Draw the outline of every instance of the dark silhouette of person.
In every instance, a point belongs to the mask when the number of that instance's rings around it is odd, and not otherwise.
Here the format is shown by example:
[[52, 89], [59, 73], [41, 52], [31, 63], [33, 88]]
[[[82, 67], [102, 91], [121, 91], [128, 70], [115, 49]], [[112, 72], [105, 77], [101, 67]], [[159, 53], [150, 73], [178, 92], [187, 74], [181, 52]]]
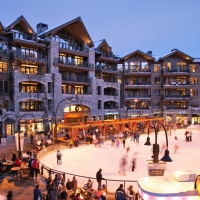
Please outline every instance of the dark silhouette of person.
[[98, 169], [100, 170], [96, 173], [96, 178], [99, 186], [101, 186], [101, 181], [104, 180], [105, 180], [102, 176], [101, 171], [102, 173], [102, 169]]

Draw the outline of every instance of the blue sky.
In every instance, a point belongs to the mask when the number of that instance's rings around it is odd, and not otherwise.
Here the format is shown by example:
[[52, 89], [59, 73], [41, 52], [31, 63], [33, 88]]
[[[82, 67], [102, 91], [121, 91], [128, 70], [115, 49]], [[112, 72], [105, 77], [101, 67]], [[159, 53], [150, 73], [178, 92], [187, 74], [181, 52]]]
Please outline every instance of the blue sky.
[[32, 1], [22, 0], [13, 0], [5, 1], [1, 0], [0, 22], [5, 26], [12, 22], [17, 18], [22, 15], [27, 19], [31, 26], [35, 29], [37, 23], [42, 22], [48, 24], [50, 29], [73, 19], [79, 16], [81, 17], [93, 41], [97, 41], [105, 38], [115, 54], [120, 56], [124, 56], [138, 49], [144, 52], [153, 51], [153, 55], [162, 56], [168, 53], [173, 49], [176, 48], [195, 58], [200, 58], [200, 0], [146, 0], [99, 0], [101, 1], [93, 0], [36, 0]]

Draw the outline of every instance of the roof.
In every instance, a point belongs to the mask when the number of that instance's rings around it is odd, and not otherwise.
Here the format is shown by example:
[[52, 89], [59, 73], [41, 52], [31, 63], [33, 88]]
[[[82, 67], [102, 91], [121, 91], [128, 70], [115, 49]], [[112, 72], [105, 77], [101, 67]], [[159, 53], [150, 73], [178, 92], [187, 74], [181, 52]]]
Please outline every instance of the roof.
[[105, 39], [98, 41], [100, 43], [95, 44], [95, 50], [98, 50], [96, 51], [100, 50], [101, 47], [105, 53], [106, 52], [112, 53], [112, 51], [110, 47]]
[[22, 14], [19, 18], [18, 18], [4, 29], [7, 31], [10, 31], [11, 30], [17, 25], [21, 26], [24, 31], [26, 31], [27, 34], [30, 34], [37, 35], [33, 29], [24, 17]]
[[81, 42], [89, 44], [87, 45], [91, 47], [93, 47], [94, 46], [91, 38], [81, 18], [82, 17], [78, 17], [68, 22], [54, 28], [50, 30], [48, 30], [44, 32], [39, 34], [39, 36], [46, 36], [55, 34], [62, 30], [65, 30], [71, 34], [76, 40]]
[[137, 50], [123, 57], [122, 59], [126, 60], [127, 59], [136, 54], [138, 55], [138, 54], [146, 58], [147, 59], [154, 60], [154, 57], [151, 56], [139, 50]]
[[188, 60], [193, 60], [194, 58], [188, 55], [177, 49], [172, 50], [169, 54], [167, 54], [159, 59], [162, 60], [163, 60], [175, 54], [176, 54]]
[[1, 22], [0, 23], [0, 31], [3, 31], [4, 29], [4, 28]]
[[200, 58], [194, 58], [193, 62], [200, 62]]

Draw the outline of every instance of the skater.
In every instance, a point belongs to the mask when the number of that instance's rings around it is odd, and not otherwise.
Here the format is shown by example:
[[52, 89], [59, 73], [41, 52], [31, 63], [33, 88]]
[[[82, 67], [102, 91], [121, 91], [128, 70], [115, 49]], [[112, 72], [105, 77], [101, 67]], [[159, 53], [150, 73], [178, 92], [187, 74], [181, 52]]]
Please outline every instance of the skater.
[[59, 151], [61, 150], [57, 150], [57, 164], [60, 165], [62, 164], [62, 159], [61, 161], [62, 153]]
[[113, 135], [111, 137], [111, 146], [115, 146], [115, 139]]
[[189, 141], [192, 141], [192, 132], [190, 130], [189, 134], [188, 138], [189, 136]]
[[126, 149], [126, 153], [128, 153], [130, 149], [129, 145]]
[[132, 163], [132, 171], [136, 170], [135, 169], [136, 163], [136, 158], [133, 158]]
[[176, 153], [179, 148], [179, 146], [178, 145], [174, 145], [174, 155]]
[[126, 139], [124, 137], [122, 143], [123, 143], [123, 147], [125, 150], [125, 147]]
[[136, 143], [140, 144], [139, 143], [139, 139], [140, 135], [137, 131], [136, 134]]
[[165, 144], [163, 142], [160, 153], [162, 154], [162, 153], [166, 148]]
[[175, 123], [173, 127], [174, 129], [174, 133], [175, 133], [177, 128], [177, 124]]
[[119, 139], [117, 139], [116, 142], [116, 149], [119, 147], [120, 143]]
[[126, 156], [123, 156], [120, 162], [120, 168], [118, 173], [121, 174], [122, 171], [123, 173], [124, 177], [126, 174], [125, 174], [127, 163], [127, 161]]

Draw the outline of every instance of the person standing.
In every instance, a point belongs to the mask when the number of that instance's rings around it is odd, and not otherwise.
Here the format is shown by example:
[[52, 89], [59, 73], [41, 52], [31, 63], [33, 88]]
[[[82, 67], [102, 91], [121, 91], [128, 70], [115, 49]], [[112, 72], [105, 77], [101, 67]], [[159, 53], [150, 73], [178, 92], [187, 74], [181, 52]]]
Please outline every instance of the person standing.
[[123, 147], [125, 150], [125, 147], [126, 139], [124, 137], [122, 143], [123, 143]]
[[31, 163], [31, 164], [33, 171], [33, 175], [32, 180], [34, 176], [35, 173], [35, 180], [37, 180], [37, 176], [39, 172], [39, 162], [37, 158], [34, 158]]
[[9, 192], [8, 190], [7, 199], [8, 200], [13, 200], [13, 194], [11, 190]]
[[102, 177], [102, 169], [98, 169], [100, 170], [96, 173], [96, 178], [99, 186], [101, 186], [101, 184], [102, 180], [106, 180], [103, 178]]
[[40, 200], [38, 199], [42, 200], [42, 196], [41, 192], [39, 188], [41, 187], [39, 186], [41, 185], [37, 184], [34, 190], [34, 200]]
[[33, 132], [31, 129], [30, 140], [31, 138], [31, 144], [33, 144], [34, 137]]
[[76, 177], [74, 176], [72, 181], [73, 187], [74, 192], [76, 192], [78, 185], [78, 183]]
[[126, 199], [126, 193], [124, 189], [123, 188], [123, 184], [120, 184], [120, 187], [116, 190], [115, 197], [116, 200], [122, 200]]
[[62, 159], [61, 161], [62, 154], [59, 149], [58, 151], [57, 149], [57, 155], [56, 153], [57, 160], [57, 164], [60, 165], [62, 164]]
[[139, 143], [139, 139], [140, 135], [137, 131], [136, 134], [136, 143], [140, 144]]
[[192, 132], [190, 130], [189, 135], [189, 141], [192, 141]]

